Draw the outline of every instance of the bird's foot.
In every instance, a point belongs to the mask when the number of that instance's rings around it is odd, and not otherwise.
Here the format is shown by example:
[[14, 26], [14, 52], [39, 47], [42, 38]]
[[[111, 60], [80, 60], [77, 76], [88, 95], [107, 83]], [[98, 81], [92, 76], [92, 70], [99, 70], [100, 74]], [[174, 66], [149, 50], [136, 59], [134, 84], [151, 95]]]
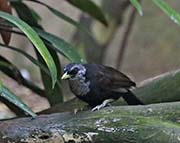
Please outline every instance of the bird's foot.
[[104, 107], [106, 107], [102, 104], [96, 106], [90, 111], [94, 112], [93, 111], [99, 110]]
[[101, 110], [99, 109], [103, 108], [108, 105], [109, 106], [111, 106], [110, 102], [114, 101], [114, 99], [108, 99], [104, 101], [103, 102], [103, 103], [94, 107], [91, 111], [94, 112], [92, 111]]

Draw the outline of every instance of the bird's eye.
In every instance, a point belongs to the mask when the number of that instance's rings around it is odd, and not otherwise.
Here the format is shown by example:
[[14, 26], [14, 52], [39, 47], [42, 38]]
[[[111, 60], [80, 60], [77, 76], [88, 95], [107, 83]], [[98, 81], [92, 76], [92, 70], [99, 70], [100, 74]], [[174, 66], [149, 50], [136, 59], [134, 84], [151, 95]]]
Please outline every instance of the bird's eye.
[[78, 73], [79, 69], [77, 68], [73, 68], [69, 73], [72, 75], [76, 75]]

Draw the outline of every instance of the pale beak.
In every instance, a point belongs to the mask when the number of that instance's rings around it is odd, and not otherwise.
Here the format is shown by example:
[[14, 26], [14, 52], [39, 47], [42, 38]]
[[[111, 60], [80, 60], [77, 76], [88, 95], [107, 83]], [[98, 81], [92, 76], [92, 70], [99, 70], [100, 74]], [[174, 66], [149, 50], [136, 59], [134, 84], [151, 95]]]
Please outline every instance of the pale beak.
[[62, 80], [69, 79], [71, 77], [68, 73], [67, 75], [67, 72], [63, 74], [61, 78]]

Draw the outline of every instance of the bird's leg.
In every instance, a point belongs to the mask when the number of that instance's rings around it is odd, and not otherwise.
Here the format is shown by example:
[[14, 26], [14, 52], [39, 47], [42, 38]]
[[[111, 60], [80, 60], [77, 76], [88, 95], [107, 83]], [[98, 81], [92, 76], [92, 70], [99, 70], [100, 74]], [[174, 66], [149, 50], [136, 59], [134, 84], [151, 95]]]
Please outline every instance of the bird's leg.
[[115, 100], [113, 99], [106, 99], [108, 100], [104, 100], [102, 104], [96, 106], [90, 111], [94, 111], [99, 110], [107, 105], [111, 105], [109, 104]]

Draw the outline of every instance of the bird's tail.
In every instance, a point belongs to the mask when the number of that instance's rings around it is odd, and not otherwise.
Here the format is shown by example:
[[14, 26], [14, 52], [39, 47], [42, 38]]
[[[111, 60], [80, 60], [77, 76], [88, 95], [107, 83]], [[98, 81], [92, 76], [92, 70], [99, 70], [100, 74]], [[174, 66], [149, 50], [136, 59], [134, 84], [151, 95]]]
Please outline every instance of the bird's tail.
[[129, 104], [127, 105], [144, 105], [144, 103], [138, 98], [129, 90], [128, 91], [128, 92], [122, 96], [124, 100]]

